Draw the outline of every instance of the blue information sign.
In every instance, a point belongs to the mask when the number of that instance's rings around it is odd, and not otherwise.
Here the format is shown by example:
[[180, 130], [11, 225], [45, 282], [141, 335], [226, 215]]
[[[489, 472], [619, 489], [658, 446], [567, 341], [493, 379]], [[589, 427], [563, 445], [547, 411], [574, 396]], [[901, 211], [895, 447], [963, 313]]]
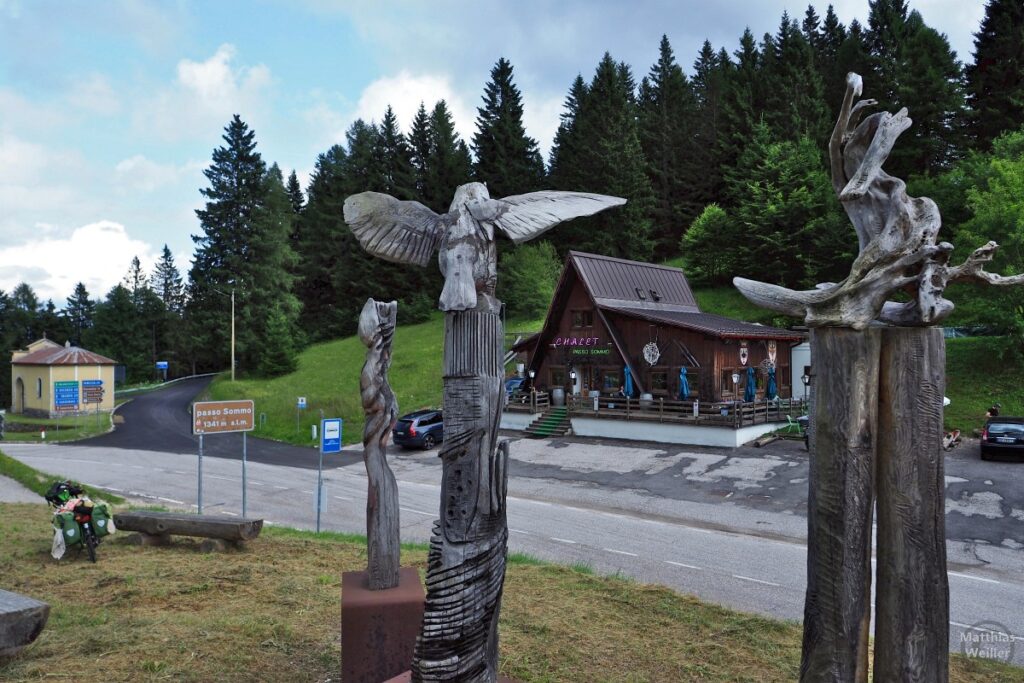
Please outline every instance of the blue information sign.
[[56, 408], [69, 407], [77, 407], [79, 404], [79, 383], [76, 381], [61, 381], [59, 382], [54, 382], [54, 404]]
[[161, 370], [167, 370], [169, 365], [167, 361], [157, 361], [156, 364], [156, 369]]
[[103, 380], [82, 380], [82, 387], [99, 387], [103, 385]]
[[326, 418], [321, 420], [321, 443], [320, 445], [322, 453], [336, 453], [341, 451], [342, 429], [343, 420], [339, 418]]

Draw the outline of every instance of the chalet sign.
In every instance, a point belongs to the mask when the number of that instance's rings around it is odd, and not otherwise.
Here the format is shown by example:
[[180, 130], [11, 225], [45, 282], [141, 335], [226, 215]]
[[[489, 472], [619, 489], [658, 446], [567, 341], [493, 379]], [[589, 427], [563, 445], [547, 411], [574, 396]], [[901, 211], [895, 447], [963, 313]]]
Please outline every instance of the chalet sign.
[[600, 337], [589, 337], [556, 337], [551, 346], [557, 349], [562, 349], [568, 356], [577, 357], [590, 357], [611, 356], [611, 351], [610, 345], [606, 342], [602, 342]]
[[234, 432], [246, 432], [254, 430], [254, 402], [250, 400], [237, 400], [233, 401], [222, 401], [200, 402], [193, 404], [193, 434], [200, 435], [204, 434]]

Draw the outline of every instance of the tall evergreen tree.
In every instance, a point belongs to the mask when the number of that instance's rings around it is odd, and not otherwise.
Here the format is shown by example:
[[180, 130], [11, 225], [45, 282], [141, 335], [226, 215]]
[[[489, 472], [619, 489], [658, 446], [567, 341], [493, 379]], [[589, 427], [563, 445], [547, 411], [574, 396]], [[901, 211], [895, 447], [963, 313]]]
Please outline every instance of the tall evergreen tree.
[[667, 36], [663, 35], [659, 47], [659, 58], [641, 83], [638, 100], [639, 133], [641, 146], [647, 162], [646, 168], [654, 196], [652, 209], [653, 237], [658, 253], [670, 253], [678, 247], [680, 237], [702, 207], [691, 194], [693, 185], [705, 171], [695, 161], [697, 104], [692, 87], [675, 58]]
[[1019, 128], [1024, 120], [1024, 4], [1018, 0], [987, 0], [984, 17], [974, 39], [974, 62], [967, 67], [966, 73], [971, 111], [970, 125], [973, 136], [979, 145], [986, 147], [1001, 133]]
[[412, 152], [404, 136], [400, 131], [397, 120], [392, 108], [388, 106], [379, 128], [376, 148], [377, 160], [383, 180], [383, 191], [401, 200], [412, 200], [417, 198], [416, 180], [412, 162]]
[[639, 137], [633, 79], [627, 64], [615, 62], [606, 52], [585, 92], [571, 93], [576, 114], [571, 122], [564, 121], [555, 144], [566, 145], [555, 154], [557, 165], [552, 170], [552, 184], [559, 189], [597, 192], [627, 198], [626, 206], [616, 211], [608, 211], [589, 218], [576, 220], [552, 232], [552, 242], [563, 255], [571, 248], [640, 260], [652, 257], [650, 214], [653, 198]]
[[872, 71], [864, 74], [866, 80], [870, 77], [872, 97], [878, 101], [882, 109], [888, 111], [895, 111], [899, 100], [898, 89], [902, 48], [908, 36], [907, 22], [908, 14], [907, 0], [869, 0], [869, 8], [867, 37], [870, 50]]
[[763, 46], [765, 93], [764, 106], [764, 120], [779, 139], [797, 140], [802, 137], [811, 139], [824, 149], [829, 116], [824, 103], [824, 90], [821, 77], [816, 67], [813, 48], [794, 22], [784, 13], [778, 30], [772, 42]]
[[826, 106], [829, 114], [833, 115], [838, 112], [845, 90], [845, 77], [849, 70], [856, 70], [856, 68], [844, 71], [842, 62], [840, 58], [840, 52], [847, 39], [847, 30], [834, 11], [834, 7], [830, 4], [827, 9], [821, 28], [821, 42], [816, 54], [816, 62], [823, 86]]
[[140, 260], [138, 256], [134, 256], [124, 277], [122, 283], [132, 296], [133, 301], [137, 303], [140, 300], [144, 290], [149, 287], [149, 282], [142, 268]]
[[544, 181], [544, 165], [536, 140], [527, 136], [523, 122], [523, 106], [521, 93], [513, 81], [513, 67], [507, 59], [500, 58], [490, 73], [490, 81], [486, 84], [483, 97], [484, 105], [477, 110], [477, 132], [473, 135], [472, 145], [476, 158], [474, 172], [476, 179], [487, 184], [491, 197], [502, 197], [540, 190]]
[[427, 171], [430, 154], [430, 117], [422, 101], [412, 122], [408, 139], [415, 182], [417, 200], [426, 203], [427, 191]]
[[725, 108], [727, 85], [733, 65], [724, 50], [716, 52], [709, 41], [705, 40], [694, 66], [693, 87], [697, 103], [696, 127], [694, 131], [695, 145], [694, 163], [705, 171], [692, 188], [695, 203], [702, 206], [711, 203], [720, 194], [722, 179], [721, 167], [723, 143], [727, 130]]
[[[86, 332], [85, 341], [90, 350], [114, 359], [126, 367], [127, 381], [136, 382], [151, 379], [154, 373], [153, 356], [153, 341], [150, 325], [152, 320], [143, 317], [132, 293], [125, 285], [118, 284], [108, 292], [106, 298], [96, 306], [94, 326]], [[153, 294], [148, 288], [140, 289], [139, 298], [147, 301]]]
[[460, 138], [455, 130], [453, 119], [444, 100], [439, 100], [430, 114], [428, 127], [429, 139], [429, 149], [426, 161], [424, 196], [424, 203], [439, 213], [447, 212], [457, 187], [472, 180], [472, 160], [467, 145]]
[[180, 272], [175, 264], [174, 259], [169, 247], [165, 244], [162, 250], [160, 259], [156, 265], [150, 279], [150, 287], [162, 301], [168, 310], [180, 315], [184, 307], [184, 285]]
[[295, 170], [292, 170], [287, 179], [286, 191], [293, 210], [296, 215], [300, 214], [305, 204], [305, 199]]
[[72, 296], [67, 299], [64, 314], [68, 321], [72, 332], [71, 341], [78, 346], [82, 346], [85, 332], [93, 326], [95, 311], [95, 303], [91, 300], [84, 283], [78, 282], [75, 287]]

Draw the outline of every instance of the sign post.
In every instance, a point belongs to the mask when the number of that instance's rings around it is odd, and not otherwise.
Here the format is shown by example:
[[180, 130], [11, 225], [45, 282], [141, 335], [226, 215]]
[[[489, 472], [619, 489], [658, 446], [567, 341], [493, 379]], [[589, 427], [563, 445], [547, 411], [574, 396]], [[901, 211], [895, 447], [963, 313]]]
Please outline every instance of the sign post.
[[341, 451], [342, 430], [343, 420], [339, 418], [325, 418], [321, 420], [319, 457], [316, 514], [316, 532], [320, 533], [321, 523], [321, 515], [323, 504], [323, 457], [325, 453], [337, 453]]
[[202, 466], [204, 435], [214, 433], [243, 432], [242, 471], [242, 516], [246, 516], [247, 488], [246, 484], [247, 454], [246, 433], [254, 429], [254, 402], [250, 400], [235, 400], [231, 401], [198, 402], [193, 405], [192, 413], [193, 419], [193, 434], [199, 436], [197, 506], [199, 514], [202, 514]]
[[298, 397], [296, 407], [296, 434], [298, 435], [300, 432], [300, 418], [301, 410], [306, 409], [307, 405], [306, 397]]
[[82, 380], [81, 384], [82, 388], [82, 400], [84, 404], [95, 404], [96, 425], [98, 430], [100, 422], [99, 414], [105, 391], [103, 387], [103, 381], [98, 378], [93, 380]]
[[167, 372], [169, 364], [168, 361], [157, 361], [155, 365], [158, 371], [162, 371], [163, 377], [163, 381], [166, 382], [167, 376]]

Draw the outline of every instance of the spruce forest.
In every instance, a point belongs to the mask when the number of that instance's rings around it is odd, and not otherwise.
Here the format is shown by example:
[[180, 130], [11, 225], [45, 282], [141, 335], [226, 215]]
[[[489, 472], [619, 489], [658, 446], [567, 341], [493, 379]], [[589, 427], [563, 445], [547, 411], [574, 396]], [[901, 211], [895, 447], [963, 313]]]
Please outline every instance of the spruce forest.
[[[359, 311], [367, 297], [399, 299], [399, 323], [423, 321], [434, 311], [441, 278], [435, 269], [392, 265], [365, 254], [343, 222], [342, 205], [349, 194], [374, 189], [445, 212], [457, 186], [472, 180], [486, 183], [493, 198], [551, 188], [595, 192], [628, 198], [625, 207], [562, 225], [537, 242], [512, 250], [500, 243], [499, 290], [510, 318], [536, 318], [544, 313], [566, 252], [572, 249], [646, 261], [681, 260], [691, 282], [706, 287], [728, 286], [733, 274], [797, 288], [844, 278], [856, 249], [856, 239], [830, 184], [825, 147], [850, 70], [864, 75], [865, 94], [884, 111], [908, 107], [914, 126], [902, 136], [885, 170], [908, 181], [909, 194], [934, 198], [943, 213], [943, 238], [965, 255], [991, 237], [1002, 245], [992, 272], [1024, 271], [1024, 5], [1018, 0], [989, 0], [972, 55], [961, 56], [903, 0], [870, 0], [867, 23], [841, 23], [830, 5], [821, 16], [812, 5], [801, 18], [783, 15], [775, 32], [758, 37], [745, 30], [733, 52], [706, 41], [691, 61], [676, 54], [667, 36], [660, 38], [657, 61], [642, 73], [607, 52], [589, 75], [580, 74], [569, 85], [560, 124], [547, 162], [523, 124], [523, 99], [510, 61], [498, 59], [483, 90], [472, 140], [460, 140], [446, 101], [424, 102], [405, 132], [389, 107], [377, 122], [356, 120], [344, 140], [319, 154], [307, 187], [261, 156], [255, 132], [238, 114], [225, 126], [222, 145], [213, 151], [196, 226], [192, 264], [185, 273], [166, 247], [153, 273], [144, 272], [137, 258], [129, 264], [123, 282], [104, 294], [78, 285], [64, 302], [40, 301], [28, 283], [0, 293], [0, 349], [7, 353], [43, 336], [80, 345], [126, 364], [129, 382], [153, 379], [155, 360], [169, 360], [171, 376], [229, 368], [231, 295], [235, 297], [238, 372], [258, 377], [292, 371], [297, 352], [309, 344], [354, 334]], [[1018, 293], [957, 287], [953, 297], [959, 305], [950, 324], [1024, 340], [1024, 312]], [[0, 405], [10, 405], [10, 366], [0, 362]]]

